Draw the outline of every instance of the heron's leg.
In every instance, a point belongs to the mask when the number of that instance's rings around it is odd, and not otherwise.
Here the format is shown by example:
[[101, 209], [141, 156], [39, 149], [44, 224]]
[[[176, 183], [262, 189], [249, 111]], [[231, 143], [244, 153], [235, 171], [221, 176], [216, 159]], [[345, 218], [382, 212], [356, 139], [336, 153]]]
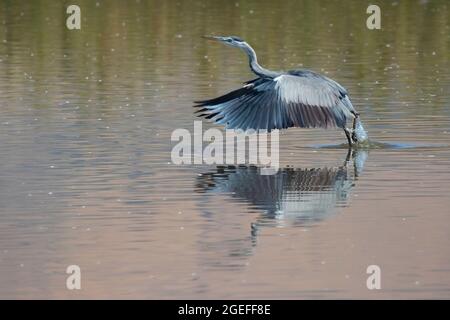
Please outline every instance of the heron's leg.
[[353, 168], [354, 174], [353, 172], [355, 179], [357, 179], [359, 175], [358, 172], [356, 162], [356, 156], [357, 150], [356, 153], [352, 156], [353, 160]]
[[358, 142], [357, 141], [355, 130], [356, 130], [356, 122], [359, 117], [359, 113], [353, 112], [354, 118], [353, 117], [352, 133], [351, 137], [354, 143]]
[[358, 117], [359, 119], [359, 113], [355, 112], [353, 112], [353, 116], [354, 114], [352, 129], [355, 130], [356, 128], [356, 121]]
[[343, 165], [344, 168], [347, 168], [348, 166], [348, 164], [353, 157], [352, 154], [353, 154], [352, 152], [352, 148], [349, 147], [347, 153], [345, 161]]
[[345, 127], [343, 129], [346, 135], [348, 142], [349, 148], [351, 148], [353, 143], [351, 135], [351, 133], [350, 129], [349, 129]]

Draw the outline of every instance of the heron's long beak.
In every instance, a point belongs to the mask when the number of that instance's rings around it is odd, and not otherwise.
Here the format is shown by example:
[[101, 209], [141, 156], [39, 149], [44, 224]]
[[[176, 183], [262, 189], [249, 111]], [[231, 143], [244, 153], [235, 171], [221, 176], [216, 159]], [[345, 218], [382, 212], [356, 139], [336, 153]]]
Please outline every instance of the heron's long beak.
[[218, 41], [223, 41], [224, 39], [224, 37], [216, 36], [202, 36], [204, 39]]

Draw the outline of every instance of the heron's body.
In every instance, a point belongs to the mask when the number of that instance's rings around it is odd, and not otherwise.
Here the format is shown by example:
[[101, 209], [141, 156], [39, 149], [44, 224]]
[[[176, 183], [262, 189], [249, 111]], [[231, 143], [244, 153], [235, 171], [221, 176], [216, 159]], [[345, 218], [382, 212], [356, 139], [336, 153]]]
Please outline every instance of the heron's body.
[[[285, 72], [276, 72], [265, 69], [258, 64], [255, 52], [247, 43], [236, 37], [210, 37], [235, 47], [239, 47], [247, 53], [251, 70], [259, 77], [245, 83], [243, 87], [220, 97], [203, 101], [199, 101], [197, 107], [202, 108], [197, 111], [201, 116], [224, 125], [229, 129], [256, 130], [264, 130], [283, 129], [291, 127], [314, 128], [331, 128], [336, 127], [344, 129], [350, 146], [367, 140], [367, 135], [358, 119], [358, 114], [351, 103], [346, 89], [333, 80], [309, 70], [293, 70]], [[346, 128], [347, 119], [353, 119], [353, 129]]]

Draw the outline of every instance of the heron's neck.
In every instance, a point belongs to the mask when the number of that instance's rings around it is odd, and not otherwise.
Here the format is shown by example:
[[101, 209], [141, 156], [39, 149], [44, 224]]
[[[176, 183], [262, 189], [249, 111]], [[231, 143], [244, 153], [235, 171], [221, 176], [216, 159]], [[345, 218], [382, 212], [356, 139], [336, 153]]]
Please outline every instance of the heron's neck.
[[260, 66], [258, 63], [256, 54], [254, 50], [251, 46], [247, 44], [248, 45], [242, 49], [247, 53], [247, 54], [249, 58], [249, 62], [251, 70], [256, 74], [261, 77], [266, 78], [273, 78], [278, 77], [279, 73], [272, 71], [266, 69]]

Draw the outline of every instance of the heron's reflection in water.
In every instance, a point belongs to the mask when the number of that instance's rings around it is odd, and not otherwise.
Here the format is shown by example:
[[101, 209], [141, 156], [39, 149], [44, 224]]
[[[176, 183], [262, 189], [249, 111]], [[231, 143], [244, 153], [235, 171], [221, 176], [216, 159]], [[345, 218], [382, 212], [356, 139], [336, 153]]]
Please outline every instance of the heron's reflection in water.
[[[258, 231], [265, 226], [288, 225], [288, 226], [309, 225], [333, 215], [342, 207], [347, 205], [351, 190], [361, 173], [368, 154], [366, 150], [349, 150], [345, 161], [341, 166], [326, 168], [283, 168], [273, 175], [261, 175], [259, 169], [253, 166], [219, 167], [214, 171], [202, 174], [197, 179], [196, 187], [197, 192], [224, 194], [231, 197], [237, 203], [245, 203], [248, 209], [254, 208], [260, 213], [250, 224], [245, 226], [247, 232], [245, 238], [236, 234], [235, 238], [222, 239], [223, 235], [214, 237], [208, 231], [202, 241], [209, 242], [207, 247], [214, 247], [213, 242], [217, 241], [217, 237], [222, 240], [216, 243], [219, 247], [229, 243], [228, 248], [223, 248], [231, 255], [246, 255], [251, 253], [251, 249], [256, 243]], [[232, 229], [237, 227], [231, 223], [228, 216], [215, 216], [221, 223], [222, 229], [228, 224]], [[249, 239], [252, 246], [244, 245], [243, 241], [248, 243]]]

